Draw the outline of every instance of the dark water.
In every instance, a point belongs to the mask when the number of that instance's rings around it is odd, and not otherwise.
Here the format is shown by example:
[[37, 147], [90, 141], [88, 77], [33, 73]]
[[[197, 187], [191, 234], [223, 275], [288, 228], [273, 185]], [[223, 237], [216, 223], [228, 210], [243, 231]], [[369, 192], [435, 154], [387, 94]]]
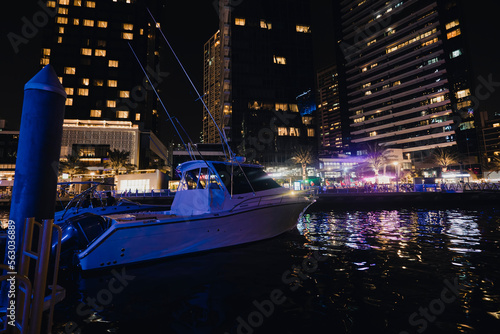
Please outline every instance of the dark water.
[[63, 272], [61, 284], [68, 289], [67, 298], [57, 306], [53, 333], [185, 333], [499, 333], [500, 323], [500, 209], [454, 210], [411, 209], [364, 211], [325, 210], [316, 212], [313, 205], [299, 223], [297, 231], [269, 240], [197, 255], [120, 268], [112, 271], [81, 275], [74, 272]]

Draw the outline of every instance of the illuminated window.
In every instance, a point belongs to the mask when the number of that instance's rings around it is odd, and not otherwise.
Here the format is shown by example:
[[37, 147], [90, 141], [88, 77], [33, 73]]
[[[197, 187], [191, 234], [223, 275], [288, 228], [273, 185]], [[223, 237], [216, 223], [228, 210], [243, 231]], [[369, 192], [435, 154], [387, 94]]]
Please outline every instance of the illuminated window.
[[288, 128], [284, 127], [278, 127], [278, 136], [287, 136], [288, 134]]
[[41, 58], [40, 63], [42, 65], [48, 65], [50, 61], [49, 58]]
[[246, 22], [247, 21], [243, 18], [235, 18], [235, 25], [241, 26], [245, 26]]
[[102, 116], [102, 110], [96, 109], [94, 109], [90, 111], [90, 117], [94, 117], [98, 118]]
[[122, 32], [121, 35], [122, 39], [132, 40], [133, 38], [133, 33], [128, 33]]
[[67, 24], [68, 22], [68, 18], [66, 17], [57, 17], [56, 20], [57, 23], [60, 24]]
[[105, 57], [106, 55], [106, 50], [100, 49], [95, 49], [94, 55], [96, 56]]
[[83, 25], [86, 26], [93, 27], [94, 25], [94, 20], [86, 19], [83, 20]]
[[277, 111], [281, 110], [283, 111], [287, 111], [288, 109], [288, 104], [278, 103], [276, 103], [275, 106], [275, 110]]
[[107, 28], [107, 23], [109, 22], [105, 21], [98, 21], [97, 23], [97, 27], [102, 28]]
[[296, 104], [290, 104], [289, 106], [289, 110], [293, 112], [299, 112], [298, 107], [298, 105]]
[[289, 136], [299, 137], [300, 135], [300, 129], [292, 127], [290, 128], [289, 129]]
[[117, 87], [117, 80], [108, 80], [108, 87]]
[[89, 84], [89, 78], [82, 78], [81, 83], [82, 81], [82, 85], [88, 86]]
[[111, 108], [115, 108], [116, 106], [116, 101], [112, 100], [107, 100], [107, 107]]
[[311, 33], [311, 30], [310, 26], [304, 25], [296, 25], [296, 31], [302, 33]]
[[73, 5], [76, 6], [81, 6], [82, 4], [82, 0], [74, 0]]
[[472, 101], [468, 100], [466, 101], [465, 101], [457, 103], [457, 109], [459, 110], [463, 108], [470, 107], [472, 105]]
[[63, 77], [58, 77], [60, 83], [63, 84]]
[[261, 28], [271, 30], [272, 28], [272, 24], [263, 19], [261, 19], [260, 22], [260, 26]]
[[111, 67], [118, 67], [118, 60], [109, 60], [108, 62], [108, 66]]
[[286, 58], [284, 57], [279, 57], [275, 55], [273, 56], [273, 60], [275, 64], [286, 65]]
[[454, 27], [459, 25], [459, 20], [457, 20], [459, 19], [455, 20], [446, 24], [446, 30], [448, 30], [452, 28], [454, 28]]
[[133, 30], [133, 24], [127, 23], [123, 23], [122, 26], [123, 30]]
[[430, 99], [430, 103], [432, 104], [442, 102], [445, 100], [444, 95], [440, 95], [442, 96], [438, 96], [434, 98]]
[[438, 38], [433, 38], [435, 39], [432, 39], [424, 43], [422, 43], [422, 47], [424, 47], [438, 42]]
[[51, 50], [46, 48], [43, 48], [42, 51], [42, 55], [45, 56], [50, 56], [50, 54]]
[[89, 94], [89, 89], [87, 88], [78, 88], [78, 95], [83, 96], [88, 96]]
[[[437, 32], [437, 28], [435, 28], [431, 30], [416, 36], [415, 37], [411, 39], [396, 45], [391, 46], [386, 49], [386, 53], [390, 53], [395, 51], [408, 45], [420, 40], [428, 37]], [[438, 41], [437, 38], [434, 39], [428, 42], [422, 44], [422, 46], [430, 45], [431, 44]]]
[[377, 40], [375, 39], [372, 40], [367, 43], [367, 46], [369, 46], [375, 43], [376, 43]]
[[365, 93], [365, 97], [367, 95], [371, 95], [372, 93], [370, 89], [369, 91], [366, 91]]
[[462, 50], [460, 49], [456, 50], [455, 50], [450, 53], [450, 59], [452, 59], [458, 57], [462, 55]]
[[78, 18], [74, 18], [73, 21], [73, 25], [76, 25], [74, 26], [79, 25], [79, 19]]
[[307, 128], [307, 136], [310, 137], [314, 137], [315, 135], [315, 130], [312, 128]]
[[354, 119], [354, 123], [360, 123], [365, 121], [365, 117], [363, 116], [364, 117]]
[[125, 119], [123, 118], [128, 118], [129, 116], [129, 111], [117, 111], [116, 116], [118, 118]]
[[70, 1], [71, 0], [59, 0], [59, 4], [64, 5], [69, 5]]
[[59, 27], [58, 30], [59, 34], [64, 34], [64, 27]]
[[68, 8], [60, 7], [58, 9], [58, 14], [64, 15], [68, 15], [69, 10]]
[[302, 119], [302, 123], [305, 125], [312, 125], [313, 117], [309, 116], [303, 116]]
[[141, 117], [141, 115], [142, 114], [138, 113], [135, 115], [135, 119], [136, 121], [140, 121]]
[[369, 136], [372, 137], [377, 135], [377, 132], [375, 131], [371, 132], [370, 131]]
[[94, 86], [103, 86], [104, 82], [102, 79], [95, 79], [94, 82]]
[[466, 89], [458, 91], [455, 94], [457, 99], [464, 98], [471, 95], [470, 90], [471, 89]]
[[74, 75], [76, 72], [76, 68], [74, 67], [64, 67], [64, 72], [65, 74]]
[[457, 29], [452, 31], [448, 33], [447, 34], [447, 39], [450, 39], [458, 36], [462, 33], [461, 32], [460, 28]]
[[73, 98], [67, 98], [65, 104], [65, 105], [70, 106], [74, 105], [73, 104]]
[[91, 56], [92, 54], [92, 49], [88, 48], [81, 48], [81, 55]]
[[94, 2], [96, 1], [86, 1], [86, 7], [91, 8], [95, 8], [96, 3]]
[[56, 6], [56, 1], [47, 1], [47, 2], [46, 6], [48, 7], [55, 8]]
[[119, 97], [122, 98], [129, 98], [130, 96], [130, 91], [119, 91]]
[[69, 87], [65, 88], [65, 91], [67, 95], [73, 95], [74, 93], [74, 88], [70, 88]]
[[396, 86], [401, 85], [401, 81], [395, 81], [393, 84], [393, 86]]

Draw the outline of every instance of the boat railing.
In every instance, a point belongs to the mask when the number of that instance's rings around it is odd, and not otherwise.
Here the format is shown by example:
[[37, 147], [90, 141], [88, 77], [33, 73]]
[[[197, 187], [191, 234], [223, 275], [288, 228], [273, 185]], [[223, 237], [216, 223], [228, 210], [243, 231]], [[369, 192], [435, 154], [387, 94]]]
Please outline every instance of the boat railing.
[[[278, 205], [283, 203], [285, 198], [290, 198], [290, 193], [284, 193], [286, 194], [272, 195], [267, 195], [256, 197], [252, 197], [245, 200], [235, 205], [230, 211], [234, 211], [240, 209], [252, 207]], [[294, 191], [295, 194], [303, 195], [304, 197], [315, 196], [314, 192], [310, 190], [304, 190], [300, 191]]]
[[140, 191], [137, 189], [134, 191], [130, 190], [125, 190], [121, 192], [116, 192], [112, 194], [116, 197], [173, 197], [175, 194], [175, 192], [169, 189], [152, 189], [145, 191]]

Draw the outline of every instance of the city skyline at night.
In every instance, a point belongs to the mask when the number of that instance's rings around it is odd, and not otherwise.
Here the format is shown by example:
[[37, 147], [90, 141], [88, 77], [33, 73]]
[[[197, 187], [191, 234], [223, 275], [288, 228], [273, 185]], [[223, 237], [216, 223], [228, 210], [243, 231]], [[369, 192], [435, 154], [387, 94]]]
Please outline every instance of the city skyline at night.
[[[203, 79], [203, 46], [219, 27], [218, 14], [213, 2], [207, 1], [188, 11], [194, 21], [202, 23], [199, 29], [187, 29], [174, 14], [187, 11], [185, 5], [175, 3], [167, 5], [162, 17], [162, 27], [184, 62], [196, 85], [201, 88]], [[28, 39], [28, 42], [19, 44], [17, 53], [12, 49], [12, 44], [8, 38], [3, 39], [6, 46], [3, 56], [5, 63], [22, 64], [17, 66], [9, 66], [6, 73], [14, 85], [5, 86], [2, 93], [7, 102], [1, 113], [3, 118], [7, 120], [6, 127], [14, 130], [18, 125], [22, 100], [22, 86], [38, 67], [39, 55], [34, 55], [42, 49], [40, 27], [38, 32]], [[162, 96], [169, 111], [179, 119], [195, 142], [199, 141], [202, 130], [202, 107], [184, 76], [177, 67], [168, 51], [164, 51], [162, 55], [169, 77], [160, 87]], [[487, 60], [493, 58], [492, 43], [486, 43], [488, 37], [485, 31], [495, 32], [493, 22], [488, 18], [492, 15], [487, 6], [465, 4], [466, 22], [469, 29], [466, 33], [471, 52], [470, 56], [476, 76], [488, 81], [488, 76], [492, 76], [491, 81], [496, 82], [496, 64]], [[334, 22], [329, 22], [328, 18], [334, 16], [323, 10], [332, 8], [331, 3], [327, 1], [317, 1], [312, 4], [312, 33], [315, 44], [314, 65], [316, 69], [335, 63], [335, 56], [332, 52], [332, 46], [336, 41], [332, 35]], [[7, 22], [13, 22], [9, 25], [8, 32], [22, 36], [25, 21], [31, 21], [34, 14], [41, 10], [39, 4], [35, 4], [30, 11], [17, 8], [19, 14], [17, 18], [13, 14]], [[486, 109], [491, 113], [495, 112], [494, 107], [499, 95], [498, 90], [494, 89], [487, 98], [480, 101], [481, 109]], [[172, 133], [171, 127], [167, 123], [165, 131]], [[471, 89], [471, 95], [476, 94], [474, 85]], [[176, 141], [175, 136], [169, 135]], [[482, 15], [487, 18], [481, 20]], [[27, 71], [31, 68], [32, 72]]]

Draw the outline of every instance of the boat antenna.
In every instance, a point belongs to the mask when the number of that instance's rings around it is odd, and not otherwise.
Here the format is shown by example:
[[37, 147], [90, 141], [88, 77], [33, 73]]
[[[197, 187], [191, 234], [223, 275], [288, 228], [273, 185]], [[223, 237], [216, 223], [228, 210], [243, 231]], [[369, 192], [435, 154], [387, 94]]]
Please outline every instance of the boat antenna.
[[154, 22], [156, 28], [158, 28], [163, 38], [167, 44], [171, 51], [173, 55], [179, 64], [184, 73], [188, 79], [196, 94], [201, 101], [205, 109], [208, 113], [218, 131], [220, 137], [222, 142], [222, 147], [226, 156], [226, 151], [224, 147], [224, 143], [227, 148], [229, 155], [230, 159], [234, 159], [234, 154], [231, 149], [228, 142], [224, 132], [222, 131], [209, 110], [204, 100], [198, 91], [196, 87], [185, 69], [177, 55], [154, 17], [149, 8], [146, 8], [151, 17]]
[[138, 63], [146, 77], [162, 106], [167, 115], [168, 118], [171, 122], [174, 128], [182, 143], [188, 152], [189, 155], [192, 161], [194, 159], [192, 155], [178, 130], [162, 100], [161, 99], [158, 93], [152, 84], [152, 82], [149, 77], [132, 46], [131, 45], [129, 41], [128, 44]]

